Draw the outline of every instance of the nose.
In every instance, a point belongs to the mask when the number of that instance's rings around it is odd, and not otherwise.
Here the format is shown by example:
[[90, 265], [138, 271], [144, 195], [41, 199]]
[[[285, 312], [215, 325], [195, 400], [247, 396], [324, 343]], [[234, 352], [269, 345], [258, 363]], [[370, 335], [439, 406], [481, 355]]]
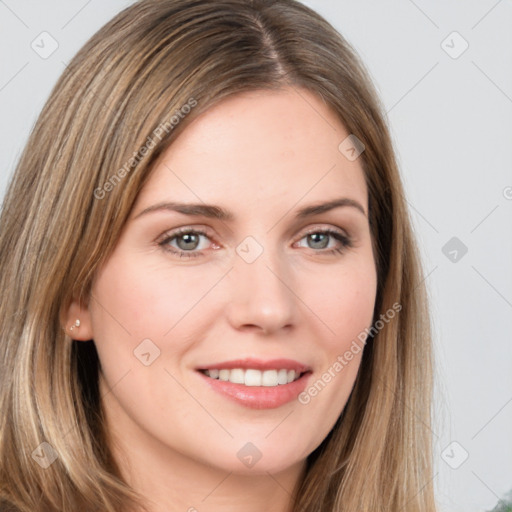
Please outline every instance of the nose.
[[269, 258], [265, 251], [256, 261], [249, 263], [237, 256], [235, 261], [233, 270], [230, 272], [231, 286], [226, 308], [226, 315], [231, 326], [237, 330], [253, 331], [268, 335], [282, 330], [291, 328], [295, 320], [297, 298], [293, 291], [293, 284], [291, 280], [291, 274], [284, 263], [277, 257]]

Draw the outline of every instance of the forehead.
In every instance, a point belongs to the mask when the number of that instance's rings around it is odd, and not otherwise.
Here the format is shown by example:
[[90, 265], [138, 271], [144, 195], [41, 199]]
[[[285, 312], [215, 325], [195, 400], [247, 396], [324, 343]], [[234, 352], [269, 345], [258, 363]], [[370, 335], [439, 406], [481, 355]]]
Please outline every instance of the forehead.
[[140, 196], [139, 202], [146, 206], [149, 201], [172, 200], [221, 204], [232, 210], [250, 215], [268, 213], [302, 202], [311, 202], [347, 196], [359, 201], [367, 209], [366, 185], [360, 159], [350, 161], [339, 149], [340, 144], [349, 134], [334, 112], [312, 93], [302, 89], [289, 88], [278, 91], [257, 91], [232, 97], [208, 110], [187, 127], [161, 157]]

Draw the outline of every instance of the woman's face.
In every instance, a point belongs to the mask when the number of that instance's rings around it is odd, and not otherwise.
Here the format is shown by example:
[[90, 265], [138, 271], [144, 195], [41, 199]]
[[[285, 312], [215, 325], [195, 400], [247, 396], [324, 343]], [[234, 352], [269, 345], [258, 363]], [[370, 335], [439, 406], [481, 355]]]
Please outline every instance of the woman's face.
[[[187, 461], [242, 473], [276, 472], [300, 464], [326, 437], [346, 404], [360, 364], [361, 352], [353, 349], [356, 338], [371, 324], [376, 292], [376, 273], [368, 219], [367, 189], [360, 159], [348, 158], [344, 141], [349, 134], [323, 102], [305, 90], [286, 89], [282, 91], [246, 93], [223, 101], [192, 123], [163, 155], [139, 197], [113, 254], [95, 278], [88, 309], [70, 314], [71, 324], [79, 314], [81, 339], [94, 339], [102, 367], [100, 380], [108, 423], [127, 455], [144, 452], [149, 465], [158, 461]], [[337, 207], [321, 207], [342, 200]]]

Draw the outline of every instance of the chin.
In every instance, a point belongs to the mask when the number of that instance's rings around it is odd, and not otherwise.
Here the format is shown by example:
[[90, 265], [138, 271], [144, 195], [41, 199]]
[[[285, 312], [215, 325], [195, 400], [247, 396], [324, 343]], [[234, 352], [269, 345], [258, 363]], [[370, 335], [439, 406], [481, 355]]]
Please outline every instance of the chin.
[[[218, 453], [216, 459], [209, 461], [209, 465], [213, 466], [227, 472], [231, 472], [235, 474], [252, 476], [261, 475], [276, 474], [299, 466], [305, 462], [308, 454], [306, 453], [301, 454], [299, 448], [292, 442], [288, 443], [283, 450], [283, 445], [277, 446], [271, 443], [264, 443], [264, 437], [260, 443], [256, 440], [253, 442], [248, 441], [243, 443], [237, 442], [235, 450], [229, 449], [222, 453]], [[292, 440], [291, 435], [288, 439]]]

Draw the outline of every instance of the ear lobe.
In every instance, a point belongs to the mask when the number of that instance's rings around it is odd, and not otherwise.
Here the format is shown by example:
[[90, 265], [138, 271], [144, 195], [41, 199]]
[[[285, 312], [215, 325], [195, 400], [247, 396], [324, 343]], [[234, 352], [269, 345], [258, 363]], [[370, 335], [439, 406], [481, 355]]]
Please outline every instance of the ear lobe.
[[64, 321], [63, 329], [70, 338], [80, 341], [88, 341], [93, 339], [91, 316], [89, 308], [77, 299], [73, 299], [64, 314], [63, 322]]

